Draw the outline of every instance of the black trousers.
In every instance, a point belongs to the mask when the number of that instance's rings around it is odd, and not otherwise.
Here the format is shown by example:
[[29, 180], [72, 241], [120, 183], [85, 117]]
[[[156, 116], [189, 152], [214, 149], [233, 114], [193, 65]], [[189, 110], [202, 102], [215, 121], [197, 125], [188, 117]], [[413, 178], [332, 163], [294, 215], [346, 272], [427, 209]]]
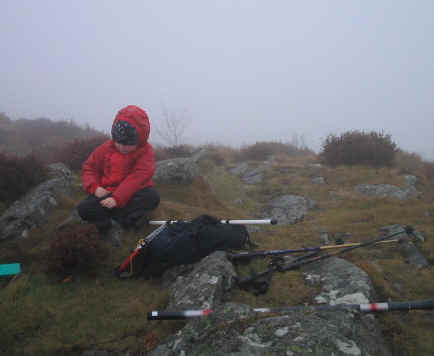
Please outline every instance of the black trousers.
[[97, 228], [103, 230], [111, 226], [111, 219], [113, 219], [120, 223], [124, 227], [133, 226], [137, 220], [141, 218], [151, 210], [155, 209], [159, 204], [160, 200], [160, 196], [157, 190], [152, 187], [148, 187], [141, 190], [137, 191], [125, 206], [121, 208], [116, 207], [111, 209], [101, 206], [100, 201], [106, 198], [98, 198], [92, 195], [90, 195], [79, 203], [77, 207], [78, 214], [82, 219], [87, 221], [96, 225]]

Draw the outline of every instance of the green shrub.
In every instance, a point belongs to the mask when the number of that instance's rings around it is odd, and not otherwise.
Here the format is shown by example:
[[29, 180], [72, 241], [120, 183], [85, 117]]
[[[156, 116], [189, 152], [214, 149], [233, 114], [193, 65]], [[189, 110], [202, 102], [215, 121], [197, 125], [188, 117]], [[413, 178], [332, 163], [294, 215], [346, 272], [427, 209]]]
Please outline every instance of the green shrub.
[[38, 159], [34, 156], [30, 155], [23, 157], [8, 155], [0, 153], [0, 200], [7, 205], [18, 199], [32, 188], [48, 178], [48, 171], [45, 165]]
[[85, 162], [92, 152], [97, 147], [109, 139], [109, 137], [105, 135], [92, 136], [94, 137], [80, 139], [76, 139], [62, 147], [59, 151], [59, 153], [55, 159], [56, 161], [61, 162], [68, 166], [71, 169], [75, 171], [80, 171], [83, 163]]
[[59, 231], [50, 246], [47, 254], [48, 270], [61, 276], [65, 276], [73, 274], [91, 274], [99, 262], [105, 258], [107, 252], [99, 238], [98, 232], [94, 225], [85, 224], [87, 225], [70, 225]]
[[374, 166], [374, 167], [389, 166], [393, 165], [395, 156], [397, 149], [396, 145], [391, 139], [390, 135], [379, 132], [372, 131], [368, 133], [356, 130], [343, 133], [339, 136], [330, 134], [322, 144], [322, 150], [319, 155], [321, 162], [325, 164], [333, 166], [340, 165], [355, 165], [360, 164]]

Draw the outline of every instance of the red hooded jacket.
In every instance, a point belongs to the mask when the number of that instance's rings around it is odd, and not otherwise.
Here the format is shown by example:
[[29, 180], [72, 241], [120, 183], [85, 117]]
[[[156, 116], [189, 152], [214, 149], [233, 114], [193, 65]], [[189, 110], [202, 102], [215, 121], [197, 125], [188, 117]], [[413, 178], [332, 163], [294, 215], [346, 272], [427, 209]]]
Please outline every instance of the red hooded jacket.
[[98, 187], [102, 187], [112, 192], [112, 196], [116, 201], [118, 207], [124, 207], [133, 195], [139, 190], [152, 185], [152, 179], [155, 169], [155, 163], [153, 150], [152, 146], [148, 143], [150, 128], [149, 119], [145, 111], [135, 105], [130, 105], [120, 110], [114, 120], [113, 125], [119, 120], [123, 120], [128, 122], [136, 128], [139, 139], [137, 149], [127, 154], [120, 153], [116, 148], [113, 140], [108, 140], [93, 151], [82, 167], [82, 181], [85, 191], [92, 195]]

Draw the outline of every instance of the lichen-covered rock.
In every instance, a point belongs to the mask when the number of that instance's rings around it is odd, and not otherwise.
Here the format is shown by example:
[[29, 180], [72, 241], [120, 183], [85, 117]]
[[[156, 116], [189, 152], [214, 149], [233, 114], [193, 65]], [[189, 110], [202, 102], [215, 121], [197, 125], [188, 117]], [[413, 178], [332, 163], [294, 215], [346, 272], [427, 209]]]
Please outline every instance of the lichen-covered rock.
[[28, 237], [31, 228], [42, 225], [46, 220], [49, 214], [58, 204], [58, 200], [61, 195], [67, 195], [71, 190], [71, 171], [61, 163], [49, 165], [50, 172], [49, 173], [51, 178], [32, 189], [24, 196], [15, 202], [4, 212], [0, 218], [0, 240], [19, 238], [24, 238]]
[[193, 159], [189, 158], [175, 158], [177, 159], [172, 159], [160, 161], [156, 162], [156, 170], [154, 175], [153, 180], [160, 183], [177, 184], [188, 184], [192, 182], [194, 178], [200, 175], [200, 170], [198, 164]]
[[[419, 250], [412, 240], [410, 236], [406, 235], [408, 234], [404, 232], [394, 237], [401, 240], [399, 244], [398, 243], [398, 248], [401, 254], [405, 259], [407, 263], [417, 268], [427, 267], [429, 263]], [[391, 234], [404, 230], [405, 226], [399, 224], [383, 226], [380, 230], [387, 234]], [[424, 241], [423, 234], [415, 230], [412, 234], [418, 241]]]
[[228, 172], [233, 175], [239, 176], [240, 177], [246, 172], [249, 167], [248, 163], [247, 162], [243, 162], [234, 167], [229, 169]]
[[312, 180], [311, 180], [313, 184], [326, 184], [326, 181], [324, 177], [319, 176], [317, 177], [312, 178]]
[[404, 175], [404, 178], [406, 182], [406, 184], [410, 186], [414, 186], [418, 183], [419, 179], [417, 176], [411, 175]]
[[174, 267], [178, 275], [174, 276], [169, 269], [163, 276], [163, 283], [167, 284], [166, 279], [175, 280], [170, 286], [170, 301], [167, 309], [192, 309], [196, 308], [205, 309], [214, 307], [218, 303], [220, 303], [224, 294], [230, 290], [233, 283], [233, 279], [236, 275], [235, 271], [232, 264], [226, 257], [226, 253], [222, 251], [217, 251], [212, 254], [204, 258], [194, 265], [193, 269], [186, 267]]
[[235, 167], [228, 170], [229, 173], [240, 177], [242, 181], [246, 184], [258, 184], [263, 182], [265, 175], [266, 168], [264, 165], [256, 166], [251, 167], [247, 162], [242, 162]]
[[405, 188], [400, 188], [396, 186], [388, 184], [361, 184], [354, 187], [355, 191], [365, 195], [372, 196], [381, 197], [388, 197], [393, 199], [402, 200], [406, 200], [412, 198], [417, 198], [421, 193], [417, 191], [413, 185], [409, 185]]
[[241, 178], [244, 183], [249, 184], [258, 184], [262, 182], [263, 182], [265, 175], [265, 168], [264, 166], [260, 166], [255, 168], [249, 169], [243, 174]]
[[331, 305], [344, 304], [352, 304], [369, 303], [374, 297], [374, 289], [367, 273], [345, 260], [340, 258], [332, 257], [322, 262], [314, 263], [306, 266], [303, 270], [306, 282], [312, 284], [321, 284], [321, 292], [313, 299], [319, 304], [327, 304]]
[[[199, 281], [205, 281], [205, 290], [211, 279], [210, 275], [216, 275], [215, 267], [220, 265], [224, 255], [220, 252], [210, 256], [217, 264], [203, 260], [199, 269], [195, 267], [173, 285], [172, 290], [184, 288], [181, 294], [172, 293], [170, 310], [193, 309], [211, 308], [213, 312], [205, 317], [190, 319], [186, 326], [175, 334], [170, 336], [153, 350], [149, 355], [156, 356], [176, 356], [181, 355], [190, 356], [207, 355], [216, 356], [231, 355], [235, 356], [260, 355], [381, 355], [387, 356], [391, 355], [386, 346], [374, 316], [360, 313], [357, 309], [319, 310], [313, 307], [301, 308], [292, 311], [286, 315], [267, 317], [258, 313], [248, 305], [233, 303], [222, 303], [218, 297], [211, 298], [207, 303], [203, 303], [204, 298], [200, 298], [197, 289], [203, 286]], [[372, 285], [366, 273], [350, 263], [338, 258], [331, 258], [320, 263], [313, 264], [303, 269], [307, 282], [320, 286], [320, 292], [316, 298], [317, 302], [332, 304], [358, 304], [368, 302], [373, 296]], [[195, 288], [186, 288], [185, 285], [197, 278]], [[215, 271], [209, 272], [208, 265]]]
[[275, 198], [268, 204], [269, 206], [265, 210], [268, 216], [272, 218], [277, 220], [279, 224], [294, 224], [298, 222], [303, 220], [305, 215], [309, 209], [313, 209], [316, 205], [315, 201], [301, 196], [293, 195], [284, 195], [279, 197]]
[[340, 310], [332, 311], [321, 311], [310, 308], [303, 310], [296, 310], [286, 315], [257, 319], [254, 310], [244, 304], [227, 303], [215, 308], [214, 312], [206, 317], [192, 320], [179, 332], [171, 336], [150, 353], [151, 356], [176, 356], [180, 355], [193, 356], [205, 355], [216, 356], [231, 355], [235, 356], [262, 355], [314, 355], [318, 356], [327, 355], [345, 356], [352, 355], [378, 355], [387, 356], [392, 355], [385, 346], [380, 335], [372, 330], [372, 316], [361, 317], [359, 313]]

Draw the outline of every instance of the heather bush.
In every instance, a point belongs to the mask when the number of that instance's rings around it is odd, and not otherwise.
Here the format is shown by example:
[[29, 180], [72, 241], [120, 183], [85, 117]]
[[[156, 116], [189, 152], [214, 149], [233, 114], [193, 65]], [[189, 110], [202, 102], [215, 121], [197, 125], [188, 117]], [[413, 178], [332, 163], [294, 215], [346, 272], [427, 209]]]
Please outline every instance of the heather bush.
[[303, 155], [312, 154], [313, 152], [306, 147], [298, 147], [290, 143], [272, 142], [257, 142], [252, 145], [246, 146], [240, 149], [240, 153], [239, 160], [267, 160], [270, 156], [283, 153], [292, 156], [299, 156]]
[[95, 269], [99, 261], [103, 260], [106, 255], [107, 251], [104, 247], [99, 239], [98, 233], [94, 225], [71, 225], [57, 232], [57, 235], [52, 242], [50, 246], [47, 254], [48, 270], [62, 276], [81, 274], [91, 274]]
[[48, 171], [45, 165], [38, 159], [34, 156], [30, 155], [23, 157], [8, 155], [0, 153], [0, 200], [7, 205], [18, 199], [32, 188], [47, 179]]
[[330, 134], [322, 144], [322, 150], [319, 155], [321, 162], [325, 164], [333, 166], [340, 165], [358, 165], [356, 164], [375, 166], [373, 167], [389, 166], [393, 165], [395, 156], [397, 149], [396, 145], [392, 140], [390, 135], [379, 132], [372, 131], [368, 133], [356, 130], [343, 133], [339, 136]]
[[396, 168], [398, 168], [401, 174], [415, 174], [415, 172], [419, 171], [424, 168], [424, 162], [422, 158], [419, 154], [415, 153], [411, 153], [398, 149], [396, 152], [395, 157], [394, 164]]
[[56, 161], [59, 161], [65, 164], [71, 169], [75, 171], [81, 170], [82, 165], [87, 159], [90, 155], [94, 149], [109, 139], [109, 137], [105, 135], [92, 136], [94, 137], [80, 139], [76, 139], [62, 147], [59, 151]]

